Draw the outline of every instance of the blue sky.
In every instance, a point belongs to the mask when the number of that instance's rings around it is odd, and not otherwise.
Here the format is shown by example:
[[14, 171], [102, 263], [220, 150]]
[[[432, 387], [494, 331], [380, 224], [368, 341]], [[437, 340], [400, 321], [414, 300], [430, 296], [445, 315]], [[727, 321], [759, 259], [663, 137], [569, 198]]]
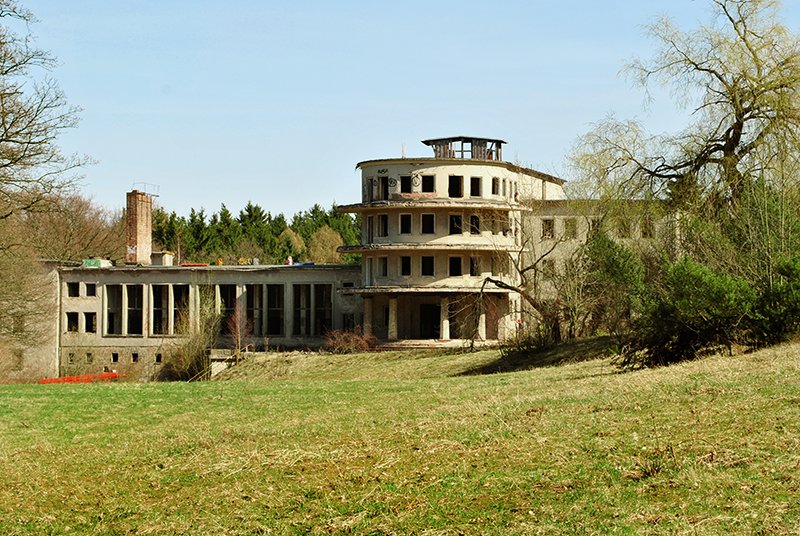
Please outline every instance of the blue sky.
[[[648, 58], [652, 47], [639, 26], [658, 13], [666, 12], [687, 29], [708, 18], [707, 2], [682, 0], [520, 2], [503, 0], [492, 1], [384, 2], [145, 0], [22, 0], [40, 21], [33, 28], [39, 46], [52, 52], [62, 65], [53, 72], [71, 103], [83, 108], [81, 125], [59, 141], [65, 152], [87, 154], [99, 162], [85, 170], [83, 191], [108, 208], [122, 207], [125, 193], [136, 183], [148, 183], [163, 207], [184, 216], [193, 208], [216, 212], [222, 203], [236, 213], [250, 200], [273, 213], [291, 214], [314, 205], [360, 201], [359, 177], [354, 166], [364, 160], [399, 157], [404, 142], [409, 156], [428, 156], [430, 151], [418, 141], [436, 136], [473, 135], [506, 139], [504, 157], [561, 176], [563, 157], [574, 140], [610, 112], [643, 120], [653, 133], [678, 129], [685, 120], [662, 94], [649, 112], [642, 108], [643, 94], [617, 75], [624, 61], [634, 55]], [[785, 11], [790, 28], [798, 29], [798, 10]]]

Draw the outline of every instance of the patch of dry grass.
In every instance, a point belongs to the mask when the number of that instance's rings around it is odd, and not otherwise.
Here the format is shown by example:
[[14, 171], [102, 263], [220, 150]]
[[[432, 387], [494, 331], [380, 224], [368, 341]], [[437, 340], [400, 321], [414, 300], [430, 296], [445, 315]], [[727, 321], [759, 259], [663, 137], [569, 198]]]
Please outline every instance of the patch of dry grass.
[[453, 377], [492, 355], [409, 356], [406, 363], [395, 363], [397, 355], [313, 357], [287, 375], [297, 381], [57, 386], [9, 386], [0, 393], [0, 533], [12, 534], [88, 534], [606, 534], [796, 534], [800, 528], [800, 372], [797, 345], [731, 358], [717, 357], [663, 369], [620, 374], [604, 360], [509, 374]]

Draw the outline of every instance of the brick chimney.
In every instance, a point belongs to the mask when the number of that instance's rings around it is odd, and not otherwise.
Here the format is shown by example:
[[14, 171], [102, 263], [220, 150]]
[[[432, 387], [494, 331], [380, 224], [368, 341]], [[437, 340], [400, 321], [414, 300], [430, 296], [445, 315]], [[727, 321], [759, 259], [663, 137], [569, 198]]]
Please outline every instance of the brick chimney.
[[126, 264], [151, 265], [151, 245], [152, 223], [151, 217], [152, 209], [152, 198], [145, 193], [135, 190], [127, 193], [126, 232]]

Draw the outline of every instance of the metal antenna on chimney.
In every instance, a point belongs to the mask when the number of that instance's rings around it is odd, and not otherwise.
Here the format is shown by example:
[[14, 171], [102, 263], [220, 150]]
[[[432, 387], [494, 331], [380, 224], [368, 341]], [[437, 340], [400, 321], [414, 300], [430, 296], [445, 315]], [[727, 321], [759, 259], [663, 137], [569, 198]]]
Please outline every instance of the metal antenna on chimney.
[[146, 194], [152, 197], [159, 197], [160, 190], [160, 186], [155, 184], [143, 182], [135, 182], [132, 186], [132, 190], [137, 190], [137, 185], [141, 185], [140, 190]]

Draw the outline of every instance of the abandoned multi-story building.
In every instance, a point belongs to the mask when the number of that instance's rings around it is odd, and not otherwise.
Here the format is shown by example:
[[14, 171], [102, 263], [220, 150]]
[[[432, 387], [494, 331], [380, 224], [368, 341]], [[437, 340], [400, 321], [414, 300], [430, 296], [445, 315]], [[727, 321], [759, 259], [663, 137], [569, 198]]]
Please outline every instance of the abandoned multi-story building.
[[[430, 157], [380, 159], [361, 162], [362, 202], [340, 207], [341, 212], [362, 213], [362, 244], [342, 247], [340, 251], [362, 253], [362, 265], [250, 265], [240, 266], [174, 265], [169, 252], [150, 252], [151, 197], [140, 191], [129, 192], [126, 266], [112, 266], [108, 260], [88, 259], [79, 266], [60, 265], [54, 277], [58, 305], [57, 338], [43, 355], [55, 356], [44, 366], [46, 376], [67, 375], [116, 370], [134, 379], [153, 377], [168, 351], [198, 319], [201, 295], [210, 296], [217, 311], [247, 325], [249, 343], [256, 347], [312, 347], [322, 344], [327, 331], [359, 327], [386, 343], [414, 340], [421, 345], [434, 345], [460, 339], [487, 341], [503, 340], [512, 334], [520, 314], [520, 297], [485, 281], [488, 276], [515, 284], [519, 275], [509, 267], [522, 251], [522, 215], [530, 201], [561, 200], [563, 180], [502, 160], [503, 140], [462, 136], [422, 141], [435, 153]], [[36, 374], [44, 373], [40, 362]]]

